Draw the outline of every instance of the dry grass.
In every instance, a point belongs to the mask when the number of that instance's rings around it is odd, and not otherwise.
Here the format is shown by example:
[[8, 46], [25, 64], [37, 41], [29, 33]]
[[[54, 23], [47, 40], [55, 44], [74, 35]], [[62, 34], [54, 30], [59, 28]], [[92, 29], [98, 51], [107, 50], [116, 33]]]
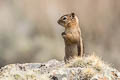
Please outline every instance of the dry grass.
[[77, 57], [74, 59], [70, 60], [68, 64], [65, 65], [65, 67], [73, 68], [74, 67], [79, 67], [83, 68], [82, 73], [85, 77], [90, 78], [94, 76], [96, 74], [102, 73], [105, 69], [105, 68], [109, 66], [110, 65], [105, 64], [104, 61], [102, 61], [100, 57], [99, 57], [94, 54], [90, 55], [89, 55], [85, 57], [81, 58], [82, 57]]

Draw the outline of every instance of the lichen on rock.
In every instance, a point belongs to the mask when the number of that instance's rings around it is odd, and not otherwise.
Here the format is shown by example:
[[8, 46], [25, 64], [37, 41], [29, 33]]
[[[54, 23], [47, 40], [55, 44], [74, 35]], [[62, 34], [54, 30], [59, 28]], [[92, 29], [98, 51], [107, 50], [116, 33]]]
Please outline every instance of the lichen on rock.
[[93, 55], [85, 57], [81, 58], [78, 58], [80, 57], [71, 60], [68, 64], [65, 64], [64, 61], [58, 61], [54, 59], [49, 61], [45, 63], [32, 63], [18, 64], [14, 64], [6, 65], [6, 66], [1, 68], [0, 71], [0, 80], [119, 80], [120, 78], [120, 72], [106, 64], [98, 57]]

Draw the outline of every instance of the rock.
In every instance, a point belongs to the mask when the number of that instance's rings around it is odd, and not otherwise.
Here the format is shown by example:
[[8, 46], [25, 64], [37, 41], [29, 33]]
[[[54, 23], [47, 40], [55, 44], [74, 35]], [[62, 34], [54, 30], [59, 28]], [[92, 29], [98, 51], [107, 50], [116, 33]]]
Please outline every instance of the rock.
[[104, 63], [101, 59], [96, 56], [93, 55], [82, 58], [76, 58], [71, 60], [70, 63], [66, 64], [62, 61], [58, 61], [54, 59], [49, 61], [46, 63], [33, 63], [17, 64], [11, 64], [1, 68], [0, 71], [0, 80], [120, 80], [120, 72]]

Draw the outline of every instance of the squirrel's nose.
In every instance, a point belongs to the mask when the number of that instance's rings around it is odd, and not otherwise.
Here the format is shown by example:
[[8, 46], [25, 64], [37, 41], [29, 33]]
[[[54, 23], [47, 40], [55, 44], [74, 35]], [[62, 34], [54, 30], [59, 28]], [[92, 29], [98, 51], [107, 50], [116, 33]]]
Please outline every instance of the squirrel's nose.
[[59, 20], [56, 22], [59, 23]]
[[57, 23], [60, 24], [60, 20], [58, 20]]

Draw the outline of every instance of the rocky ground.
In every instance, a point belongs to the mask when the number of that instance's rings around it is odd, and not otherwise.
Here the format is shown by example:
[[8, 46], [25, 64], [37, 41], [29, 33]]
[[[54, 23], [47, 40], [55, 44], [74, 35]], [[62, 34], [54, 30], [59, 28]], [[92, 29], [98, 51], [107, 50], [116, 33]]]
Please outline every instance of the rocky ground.
[[65, 65], [63, 61], [58, 61], [54, 59], [49, 61], [45, 63], [32, 63], [18, 64], [14, 64], [6, 65], [6, 66], [1, 68], [0, 71], [0, 80], [120, 80], [120, 72], [106, 64], [98, 57], [93, 55], [82, 58], [76, 58], [70, 61], [70, 63], [66, 64]]

